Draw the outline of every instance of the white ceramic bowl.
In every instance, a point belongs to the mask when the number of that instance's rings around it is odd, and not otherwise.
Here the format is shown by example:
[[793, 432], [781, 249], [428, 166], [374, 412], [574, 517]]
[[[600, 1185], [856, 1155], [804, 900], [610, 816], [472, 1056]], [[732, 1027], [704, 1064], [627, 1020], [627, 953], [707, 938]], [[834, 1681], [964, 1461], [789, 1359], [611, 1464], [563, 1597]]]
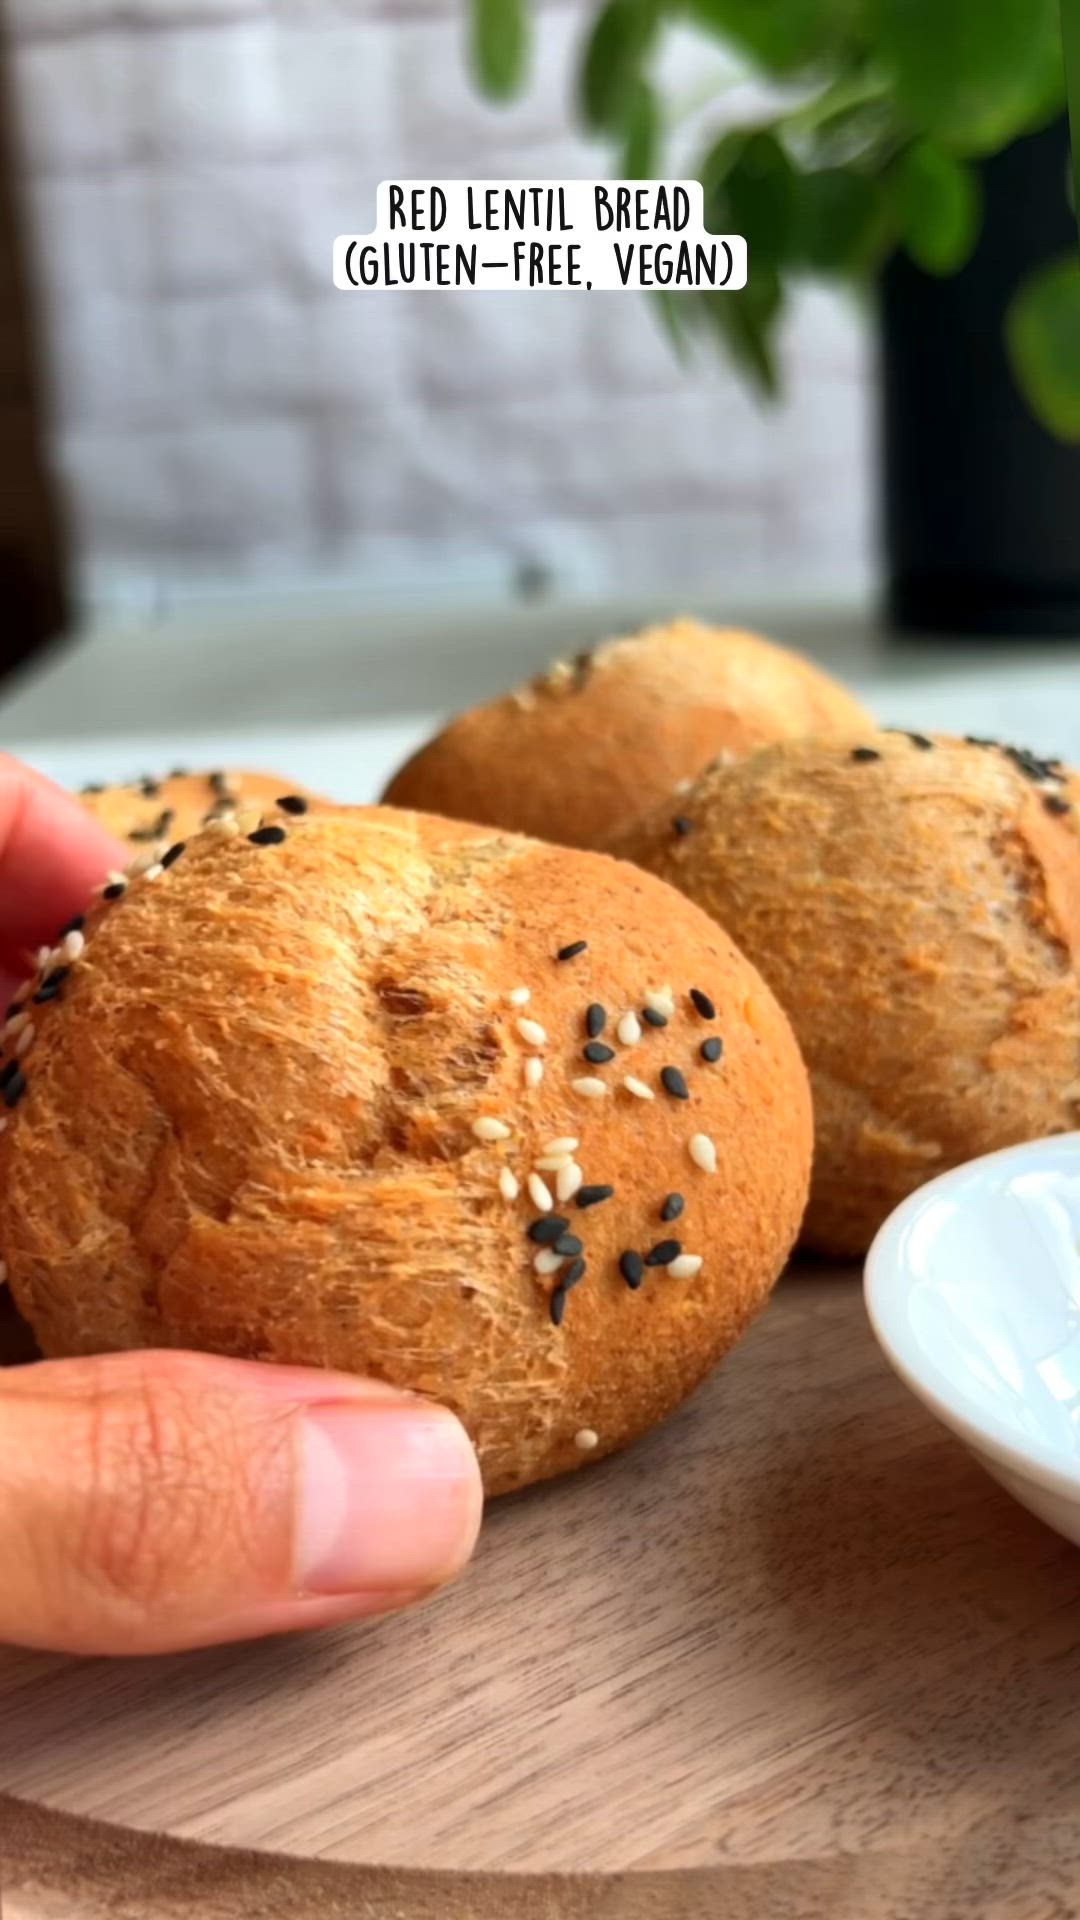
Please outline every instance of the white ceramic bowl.
[[868, 1254], [865, 1287], [869, 1317], [884, 1353], [902, 1379], [1017, 1499], [1066, 1537], [1080, 1544], [1080, 1135], [1076, 1132], [1007, 1149], [952, 1170], [919, 1190], [898, 1208], [880, 1230]]

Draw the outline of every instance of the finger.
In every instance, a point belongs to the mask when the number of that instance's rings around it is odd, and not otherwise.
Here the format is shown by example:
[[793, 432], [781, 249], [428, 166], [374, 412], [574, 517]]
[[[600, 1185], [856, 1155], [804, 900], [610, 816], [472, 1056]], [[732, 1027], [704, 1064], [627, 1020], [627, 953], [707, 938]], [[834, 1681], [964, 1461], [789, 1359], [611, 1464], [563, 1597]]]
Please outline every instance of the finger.
[[152, 1353], [42, 1363], [0, 1376], [0, 1640], [78, 1653], [151, 1653], [316, 1626], [391, 1610], [426, 1594], [460, 1571], [475, 1545], [482, 1501], [476, 1458], [464, 1431], [449, 1412], [384, 1386], [342, 1376], [185, 1354]]
[[125, 864], [126, 853], [72, 797], [35, 772], [5, 754], [0, 754], [0, 972], [20, 974], [25, 953], [53, 939], [59, 927], [85, 906], [90, 895], [109, 869]]

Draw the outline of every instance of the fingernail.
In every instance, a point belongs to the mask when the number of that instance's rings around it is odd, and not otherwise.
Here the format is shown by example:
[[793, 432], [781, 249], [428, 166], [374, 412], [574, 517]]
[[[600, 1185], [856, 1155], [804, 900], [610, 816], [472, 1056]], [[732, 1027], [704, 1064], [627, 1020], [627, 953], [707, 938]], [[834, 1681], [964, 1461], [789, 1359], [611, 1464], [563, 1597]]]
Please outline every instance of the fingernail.
[[463, 1567], [475, 1543], [482, 1501], [477, 1460], [463, 1428], [449, 1412], [420, 1402], [389, 1404], [372, 1401], [311, 1407], [301, 1415], [300, 1498], [294, 1557], [299, 1590], [312, 1595], [408, 1593], [436, 1586]]

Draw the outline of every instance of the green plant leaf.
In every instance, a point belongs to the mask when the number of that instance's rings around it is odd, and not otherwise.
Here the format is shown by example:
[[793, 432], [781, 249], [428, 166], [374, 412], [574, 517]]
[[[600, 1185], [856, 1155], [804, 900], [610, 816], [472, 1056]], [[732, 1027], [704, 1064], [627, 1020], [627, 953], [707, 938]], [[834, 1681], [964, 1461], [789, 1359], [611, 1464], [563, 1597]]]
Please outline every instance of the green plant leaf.
[[789, 258], [793, 247], [796, 211], [796, 176], [790, 160], [777, 138], [770, 132], [762, 130], [746, 136], [713, 198], [718, 211], [727, 210], [727, 230], [745, 236], [752, 266], [773, 267]]
[[468, 44], [470, 64], [479, 88], [492, 100], [505, 101], [519, 92], [524, 82], [529, 58], [530, 22], [526, 0], [470, 0]]
[[875, 180], [855, 168], [827, 167], [797, 176], [795, 222], [795, 250], [799, 263], [824, 274], [861, 274], [875, 264], [881, 250], [882, 216], [882, 196]]
[[1015, 294], [1006, 315], [1006, 342], [1016, 380], [1036, 418], [1056, 437], [1069, 443], [1080, 443], [1080, 262], [1072, 255], [1050, 264], [1024, 282]]
[[607, 0], [595, 20], [584, 45], [579, 78], [579, 102], [586, 125], [596, 132], [619, 132], [633, 112], [646, 59], [655, 40], [659, 16], [658, 0]]
[[981, 184], [974, 170], [937, 143], [926, 138], [911, 146], [897, 164], [892, 183], [898, 238], [913, 260], [927, 273], [947, 276], [959, 270], [971, 256], [980, 233], [982, 214]]
[[620, 176], [625, 179], [644, 180], [656, 178], [661, 136], [661, 117], [658, 96], [646, 80], [639, 78], [626, 114]]
[[738, 368], [748, 374], [763, 396], [773, 399], [779, 395], [780, 382], [775, 350], [775, 331], [782, 310], [783, 290], [779, 276], [771, 267], [752, 267], [746, 287], [738, 292], [706, 292], [698, 295], [702, 315], [718, 336]]
[[712, 35], [740, 49], [772, 74], [787, 74], [802, 68], [818, 55], [829, 38], [831, 29], [847, 10], [832, 0], [686, 0], [685, 10], [692, 20]]
[[669, 288], [660, 288], [647, 295], [680, 363], [686, 365], [690, 359], [691, 345], [690, 335], [695, 297], [693, 293], [673, 293]]
[[985, 154], [996, 150], [1045, 117], [1050, 78], [1061, 61], [1059, 0], [874, 0], [873, 22], [883, 59], [894, 80], [899, 103], [919, 130], [935, 135], [957, 151]]

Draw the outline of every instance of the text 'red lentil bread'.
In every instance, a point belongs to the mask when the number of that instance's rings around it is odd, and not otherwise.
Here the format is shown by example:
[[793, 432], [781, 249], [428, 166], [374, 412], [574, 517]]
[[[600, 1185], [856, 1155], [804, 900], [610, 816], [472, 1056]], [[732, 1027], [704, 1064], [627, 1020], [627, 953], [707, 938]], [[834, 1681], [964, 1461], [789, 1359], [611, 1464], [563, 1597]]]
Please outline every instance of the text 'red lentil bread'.
[[603, 848], [611, 836], [660, 804], [677, 804], [679, 789], [721, 752], [737, 758], [765, 742], [790, 736], [850, 729], [871, 723], [849, 693], [808, 661], [753, 634], [709, 627], [683, 618], [554, 665], [532, 683], [454, 719], [398, 772], [383, 795], [386, 803], [494, 825], [569, 846]]
[[362, 1372], [432, 1395], [459, 1412], [477, 1443], [489, 1491], [518, 1487], [615, 1450], [670, 1411], [732, 1345], [768, 1294], [798, 1231], [808, 1184], [812, 1126], [806, 1076], [787, 1022], [760, 978], [713, 923], [679, 895], [630, 866], [402, 812], [363, 808], [271, 823], [249, 837], [208, 830], [162, 870], [98, 906], [32, 982], [3, 1030], [0, 1247], [15, 1298], [50, 1356], [173, 1345]]
[[288, 782], [283, 776], [249, 771], [222, 770], [192, 773], [178, 770], [160, 778], [149, 777], [124, 785], [84, 787], [78, 796], [81, 804], [118, 840], [125, 841], [149, 864], [179, 840], [188, 838], [212, 821], [274, 808], [280, 799], [304, 800], [308, 806], [319, 804], [311, 793]]
[[901, 733], [871, 733], [847, 740], [785, 743], [704, 775], [683, 804], [683, 833], [659, 816], [619, 846], [715, 915], [767, 978], [791, 1019], [811, 1075], [816, 1131], [814, 1178], [803, 1237], [822, 1252], [861, 1254], [892, 1207], [933, 1175], [995, 1148], [1076, 1127], [1080, 1113], [1080, 780], [1056, 763], [992, 743]]

